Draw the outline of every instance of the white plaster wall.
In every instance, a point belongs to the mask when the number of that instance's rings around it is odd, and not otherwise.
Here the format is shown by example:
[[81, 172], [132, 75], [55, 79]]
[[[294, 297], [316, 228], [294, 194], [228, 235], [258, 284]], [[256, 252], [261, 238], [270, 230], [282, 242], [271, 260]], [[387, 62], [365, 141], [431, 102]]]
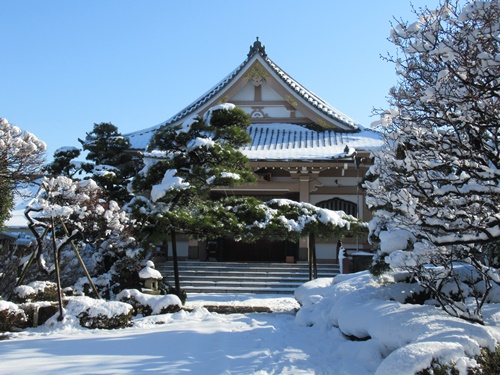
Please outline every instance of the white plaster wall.
[[267, 106], [263, 108], [263, 112], [272, 118], [281, 118], [285, 117], [285, 118], [290, 116], [290, 112], [283, 106], [277, 106], [273, 107]]
[[234, 96], [229, 100], [248, 101], [253, 101], [254, 99], [254, 88], [253, 84], [249, 83], [250, 84], [245, 85], [242, 90], [238, 92], [235, 96]]
[[273, 90], [270, 86], [265, 83], [263, 83], [261, 91], [262, 98], [264, 101], [269, 100], [283, 100], [281, 96]]

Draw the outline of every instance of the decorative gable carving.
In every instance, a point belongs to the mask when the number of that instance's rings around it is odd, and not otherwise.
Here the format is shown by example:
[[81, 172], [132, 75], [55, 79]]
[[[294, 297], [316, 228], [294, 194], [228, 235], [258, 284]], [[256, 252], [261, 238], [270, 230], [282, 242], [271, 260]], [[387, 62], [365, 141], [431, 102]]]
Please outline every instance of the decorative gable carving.
[[266, 80], [266, 78], [270, 77], [270, 75], [267, 71], [260, 63], [257, 62], [249, 68], [246, 73], [245, 76], [250, 82], [251, 80], [255, 87], [256, 86], [261, 86], [262, 82], [262, 81]]

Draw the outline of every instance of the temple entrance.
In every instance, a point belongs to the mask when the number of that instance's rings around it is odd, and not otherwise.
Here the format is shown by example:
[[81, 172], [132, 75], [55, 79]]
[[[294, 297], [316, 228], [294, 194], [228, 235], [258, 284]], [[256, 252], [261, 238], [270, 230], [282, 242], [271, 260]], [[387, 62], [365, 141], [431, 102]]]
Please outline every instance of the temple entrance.
[[249, 243], [237, 242], [232, 239], [222, 239], [217, 241], [209, 242], [208, 247], [218, 261], [251, 262], [285, 262], [288, 257], [293, 256], [297, 261], [298, 255], [299, 244], [287, 241], [277, 241], [259, 240], [254, 243]]

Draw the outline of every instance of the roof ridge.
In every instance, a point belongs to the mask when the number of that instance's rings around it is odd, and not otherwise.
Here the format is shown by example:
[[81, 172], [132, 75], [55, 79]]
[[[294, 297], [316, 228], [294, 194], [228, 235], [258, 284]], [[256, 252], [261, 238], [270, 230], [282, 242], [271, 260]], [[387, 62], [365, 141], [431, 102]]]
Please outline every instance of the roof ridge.
[[241, 64], [225, 77], [202, 95], [167, 120], [155, 126], [126, 134], [123, 135], [130, 138], [154, 132], [158, 129], [163, 126], [169, 125], [191, 114], [198, 108], [204, 104], [218, 93], [231, 82], [231, 81], [249, 62], [255, 55], [260, 56], [263, 61], [273, 70], [282, 81], [290, 87], [303, 98], [325, 115], [348, 126], [352, 130], [358, 130], [360, 129], [352, 119], [337, 109], [301, 84], [291, 76], [283, 69], [267, 56], [264, 47], [257, 37], [245, 59]]

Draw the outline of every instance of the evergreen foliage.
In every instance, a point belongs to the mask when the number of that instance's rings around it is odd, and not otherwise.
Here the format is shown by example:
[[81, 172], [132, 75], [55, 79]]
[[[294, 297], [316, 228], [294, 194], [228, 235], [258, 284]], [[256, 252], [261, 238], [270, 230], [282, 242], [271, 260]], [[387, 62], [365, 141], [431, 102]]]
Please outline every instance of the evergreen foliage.
[[81, 166], [87, 173], [92, 173], [92, 177], [103, 189], [108, 199], [113, 200], [121, 204], [129, 201], [131, 197], [127, 190], [127, 185], [135, 170], [132, 156], [128, 151], [130, 147], [130, 141], [119, 133], [117, 127], [110, 123], [94, 124], [93, 130], [87, 134], [85, 140], [79, 139], [84, 151], [88, 151], [86, 159], [92, 162], [93, 164], [88, 163]]
[[[181, 125], [161, 128], [155, 135], [149, 147], [149, 153], [145, 155], [145, 169], [134, 178], [133, 185], [135, 191], [142, 192], [144, 196], [135, 198], [128, 206], [138, 219], [138, 223], [152, 239], [156, 233], [163, 234], [172, 230], [202, 236], [214, 230], [217, 225], [225, 220], [223, 205], [210, 199], [210, 190], [214, 187], [226, 187], [256, 181], [244, 155], [234, 148], [242, 146], [250, 140], [246, 130], [250, 123], [248, 115], [236, 108], [221, 107], [212, 109], [202, 118], [191, 118]], [[215, 121], [218, 125], [212, 124], [210, 120]]]
[[59, 149], [54, 152], [54, 160], [50, 163], [44, 166], [44, 171], [51, 176], [64, 176], [74, 178], [76, 174], [82, 174], [84, 171], [92, 169], [92, 165], [88, 163], [82, 163], [75, 160], [80, 156], [81, 150], [75, 147], [64, 147]]

